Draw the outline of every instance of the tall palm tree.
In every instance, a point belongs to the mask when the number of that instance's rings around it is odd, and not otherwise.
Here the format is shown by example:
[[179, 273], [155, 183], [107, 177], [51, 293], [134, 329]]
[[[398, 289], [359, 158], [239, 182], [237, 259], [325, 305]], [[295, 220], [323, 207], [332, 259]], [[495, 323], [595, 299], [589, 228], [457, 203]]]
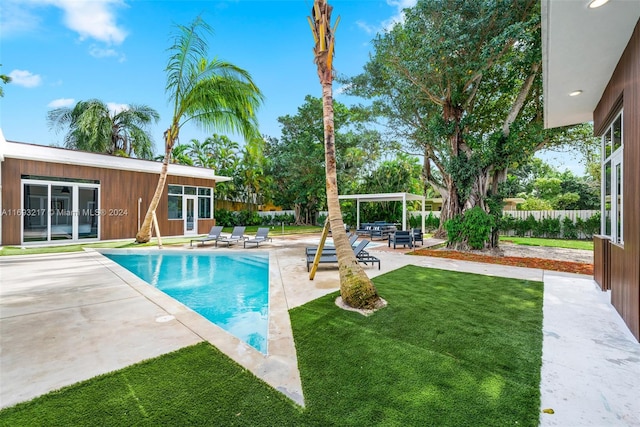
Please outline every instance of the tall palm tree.
[[91, 99], [87, 101], [79, 101], [73, 108], [67, 107], [62, 107], [51, 110], [48, 114], [49, 128], [57, 131], [68, 127], [68, 131], [65, 137], [65, 144], [67, 148], [129, 157], [134, 156], [140, 158], [149, 159], [153, 158], [152, 140], [145, 128], [152, 123], [157, 123], [160, 115], [153, 109], [144, 105], [130, 105], [119, 111], [112, 111], [108, 105], [98, 99]]
[[345, 232], [338, 196], [336, 164], [333, 103], [332, 92], [333, 70], [332, 66], [335, 43], [334, 34], [339, 18], [332, 30], [331, 25], [331, 13], [333, 8], [324, 0], [314, 0], [312, 16], [309, 20], [315, 43], [314, 50], [314, 60], [322, 89], [323, 99], [323, 110], [327, 201], [329, 220], [338, 260], [340, 275], [340, 290], [343, 301], [348, 305], [355, 308], [375, 308], [379, 307], [381, 300], [375, 287], [357, 260]]
[[180, 128], [190, 120], [206, 130], [218, 129], [227, 132], [241, 133], [247, 139], [259, 135], [256, 114], [257, 109], [262, 103], [263, 97], [248, 72], [230, 63], [216, 59], [207, 60], [208, 47], [206, 40], [200, 36], [199, 31], [203, 30], [210, 33], [211, 29], [199, 16], [188, 26], [177, 26], [178, 31], [170, 48], [171, 55], [166, 69], [168, 78], [166, 88], [173, 106], [173, 116], [169, 128], [164, 132], [165, 156], [157, 186], [140, 230], [136, 236], [136, 242], [143, 243], [150, 241], [152, 220], [166, 182], [168, 162], [174, 145], [179, 137]]

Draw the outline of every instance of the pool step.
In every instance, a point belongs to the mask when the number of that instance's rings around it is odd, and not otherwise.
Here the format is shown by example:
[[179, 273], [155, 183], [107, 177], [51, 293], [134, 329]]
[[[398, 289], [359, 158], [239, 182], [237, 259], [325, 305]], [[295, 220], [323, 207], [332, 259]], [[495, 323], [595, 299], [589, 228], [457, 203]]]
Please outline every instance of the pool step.
[[242, 264], [263, 268], [268, 268], [269, 264], [269, 257], [258, 257], [249, 255], [247, 256], [240, 256], [235, 259]]

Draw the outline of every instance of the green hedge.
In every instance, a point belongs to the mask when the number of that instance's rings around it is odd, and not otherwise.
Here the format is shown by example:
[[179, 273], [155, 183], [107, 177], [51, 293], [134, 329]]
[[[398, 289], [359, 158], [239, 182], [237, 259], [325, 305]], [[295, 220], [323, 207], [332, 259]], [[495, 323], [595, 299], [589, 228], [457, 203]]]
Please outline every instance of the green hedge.
[[293, 214], [278, 214], [261, 216], [256, 212], [251, 212], [246, 210], [240, 211], [229, 211], [224, 209], [220, 209], [215, 211], [216, 224], [226, 227], [239, 226], [271, 226], [283, 224], [290, 225], [296, 221]]
[[600, 213], [596, 213], [585, 221], [578, 217], [574, 223], [568, 216], [562, 219], [545, 217], [540, 220], [536, 220], [533, 215], [529, 215], [526, 219], [521, 219], [513, 217], [509, 215], [504, 215], [500, 221], [500, 229], [501, 233], [506, 234], [513, 231], [517, 236], [528, 236], [552, 238], [577, 239], [581, 234], [587, 239], [591, 239], [593, 235], [598, 233], [600, 229]]

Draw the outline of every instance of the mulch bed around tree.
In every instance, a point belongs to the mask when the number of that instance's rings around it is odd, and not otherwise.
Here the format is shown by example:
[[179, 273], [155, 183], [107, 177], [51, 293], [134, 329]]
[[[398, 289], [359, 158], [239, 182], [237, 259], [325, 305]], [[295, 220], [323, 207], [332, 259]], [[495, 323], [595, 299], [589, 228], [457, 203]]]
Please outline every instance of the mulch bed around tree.
[[411, 253], [416, 255], [436, 257], [496, 264], [549, 270], [588, 275], [593, 275], [593, 264], [537, 258], [532, 258], [486, 255], [477, 253], [448, 250], [418, 249]]

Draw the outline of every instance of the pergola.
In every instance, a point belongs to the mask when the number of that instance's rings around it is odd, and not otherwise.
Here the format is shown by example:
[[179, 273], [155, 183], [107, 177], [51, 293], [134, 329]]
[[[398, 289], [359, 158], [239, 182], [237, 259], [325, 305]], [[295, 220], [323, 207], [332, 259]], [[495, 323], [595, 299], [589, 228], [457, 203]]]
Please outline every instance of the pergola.
[[421, 226], [423, 233], [425, 230], [425, 198], [424, 196], [403, 192], [399, 193], [389, 193], [367, 194], [339, 195], [339, 200], [355, 199], [357, 203], [357, 227], [360, 228], [360, 202], [374, 202], [397, 201], [402, 201], [403, 210], [402, 219], [402, 229], [407, 230], [406, 223], [407, 216], [406, 214], [406, 201], [421, 201]]

